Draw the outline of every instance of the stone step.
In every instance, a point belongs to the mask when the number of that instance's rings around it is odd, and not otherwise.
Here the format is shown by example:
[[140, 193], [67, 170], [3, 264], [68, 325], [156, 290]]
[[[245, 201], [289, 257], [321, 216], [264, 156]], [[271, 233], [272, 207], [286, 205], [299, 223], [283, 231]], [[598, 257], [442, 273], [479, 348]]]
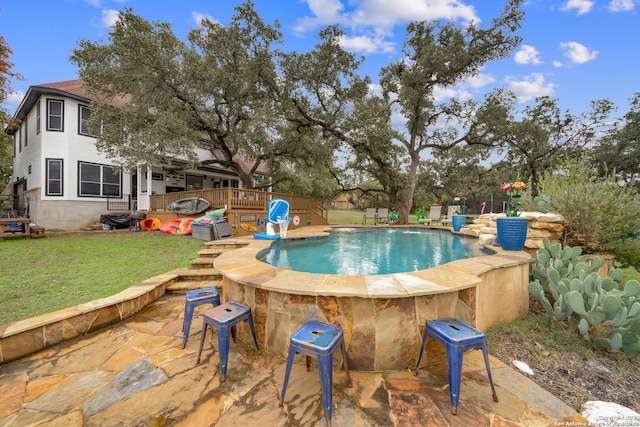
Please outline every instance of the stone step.
[[190, 265], [191, 269], [213, 269], [214, 267], [214, 263], [215, 257], [200, 257], [190, 261]]
[[209, 258], [214, 259], [218, 257], [221, 254], [227, 251], [227, 250], [223, 248], [219, 248], [215, 247], [217, 248], [207, 248], [198, 252], [199, 257], [202, 258]]
[[223, 239], [205, 242], [205, 247], [209, 249], [214, 249], [212, 248], [221, 249], [236, 249], [248, 246], [252, 241], [245, 238], [227, 238]]
[[166, 293], [171, 294], [186, 294], [187, 291], [204, 288], [213, 287], [217, 287], [220, 292], [222, 292], [222, 284], [221, 280], [217, 280], [182, 280], [174, 283], [166, 288]]
[[187, 268], [182, 268], [172, 271], [179, 276], [178, 277], [177, 282], [184, 281], [191, 281], [214, 280], [222, 280], [222, 275], [218, 270], [214, 268], [201, 268], [197, 269]]

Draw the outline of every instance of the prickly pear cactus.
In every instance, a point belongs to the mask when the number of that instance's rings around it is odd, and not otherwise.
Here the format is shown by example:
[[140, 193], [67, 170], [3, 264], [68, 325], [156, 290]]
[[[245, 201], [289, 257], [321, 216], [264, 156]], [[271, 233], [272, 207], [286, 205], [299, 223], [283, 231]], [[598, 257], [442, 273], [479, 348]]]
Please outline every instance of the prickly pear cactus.
[[590, 265], [586, 263], [586, 257], [581, 255], [581, 248], [562, 248], [560, 244], [554, 245], [545, 238], [544, 249], [538, 249], [538, 258], [532, 261], [531, 275], [533, 280], [528, 285], [529, 293], [538, 300], [550, 316], [560, 321], [568, 321], [577, 325], [578, 332], [592, 341], [597, 347], [621, 351], [630, 356], [640, 355], [640, 282], [633, 280], [628, 281], [621, 290], [619, 283], [623, 271], [612, 269], [604, 279], [595, 272], [605, 263], [599, 258], [595, 257]]

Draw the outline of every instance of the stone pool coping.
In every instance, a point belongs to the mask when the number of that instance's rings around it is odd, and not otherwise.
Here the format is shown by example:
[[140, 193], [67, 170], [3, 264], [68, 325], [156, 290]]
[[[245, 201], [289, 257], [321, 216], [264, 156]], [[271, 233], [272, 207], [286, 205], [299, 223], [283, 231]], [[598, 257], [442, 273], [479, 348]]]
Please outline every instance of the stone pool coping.
[[[526, 252], [506, 251], [499, 247], [487, 245], [495, 254], [455, 261], [425, 270], [410, 272], [375, 275], [350, 275], [307, 273], [270, 265], [255, 258], [262, 251], [269, 248], [273, 241], [252, 239], [247, 246], [220, 255], [214, 262], [214, 266], [227, 278], [241, 284], [256, 286], [268, 291], [287, 292], [301, 295], [374, 298], [400, 298], [430, 295], [461, 290], [476, 286], [482, 282], [479, 276], [492, 269], [514, 266], [531, 259]], [[287, 240], [324, 237], [328, 237], [332, 228], [373, 228], [364, 226], [343, 226], [316, 226], [297, 229], [288, 233]], [[391, 226], [399, 228], [429, 228], [424, 226]]]

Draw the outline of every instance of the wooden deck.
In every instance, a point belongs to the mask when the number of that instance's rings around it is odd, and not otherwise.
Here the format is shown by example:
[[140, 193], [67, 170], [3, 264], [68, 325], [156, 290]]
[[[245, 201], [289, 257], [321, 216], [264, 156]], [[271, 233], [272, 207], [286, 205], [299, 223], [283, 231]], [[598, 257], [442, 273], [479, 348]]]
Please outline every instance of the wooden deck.
[[[181, 215], [166, 208], [176, 200], [193, 197], [199, 197], [208, 201], [211, 205], [210, 210], [226, 208], [225, 216], [230, 224], [237, 226], [238, 236], [253, 234], [242, 229], [240, 224], [250, 224], [255, 226], [258, 218], [266, 216], [268, 202], [277, 198], [285, 199], [290, 204], [289, 217], [299, 216], [300, 221], [299, 226], [305, 226], [307, 218], [311, 221], [311, 225], [328, 225], [328, 210], [310, 197], [290, 194], [259, 191], [234, 188], [225, 188], [177, 192], [150, 196], [150, 207], [146, 217], [153, 217], [163, 221], [177, 218], [192, 217], [198, 217], [203, 215]], [[295, 228], [294, 224], [289, 224], [291, 229]]]

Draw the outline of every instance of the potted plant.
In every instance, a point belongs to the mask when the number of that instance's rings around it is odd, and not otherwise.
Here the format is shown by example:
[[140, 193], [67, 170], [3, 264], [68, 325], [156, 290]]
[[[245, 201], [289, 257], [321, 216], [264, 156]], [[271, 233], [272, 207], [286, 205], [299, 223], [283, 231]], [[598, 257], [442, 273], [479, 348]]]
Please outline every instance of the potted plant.
[[453, 199], [456, 206], [456, 210], [452, 217], [452, 226], [455, 232], [459, 231], [466, 223], [466, 215], [463, 214], [462, 201], [467, 199], [466, 198], [457, 196]]
[[506, 217], [497, 217], [497, 230], [498, 240], [503, 249], [508, 250], [520, 251], [524, 246], [526, 239], [528, 227], [528, 219], [525, 217], [521, 217], [519, 209], [522, 192], [526, 191], [527, 185], [523, 182], [503, 183], [501, 187], [501, 191], [506, 191], [509, 197], [509, 201], [508, 206], [505, 212]]

